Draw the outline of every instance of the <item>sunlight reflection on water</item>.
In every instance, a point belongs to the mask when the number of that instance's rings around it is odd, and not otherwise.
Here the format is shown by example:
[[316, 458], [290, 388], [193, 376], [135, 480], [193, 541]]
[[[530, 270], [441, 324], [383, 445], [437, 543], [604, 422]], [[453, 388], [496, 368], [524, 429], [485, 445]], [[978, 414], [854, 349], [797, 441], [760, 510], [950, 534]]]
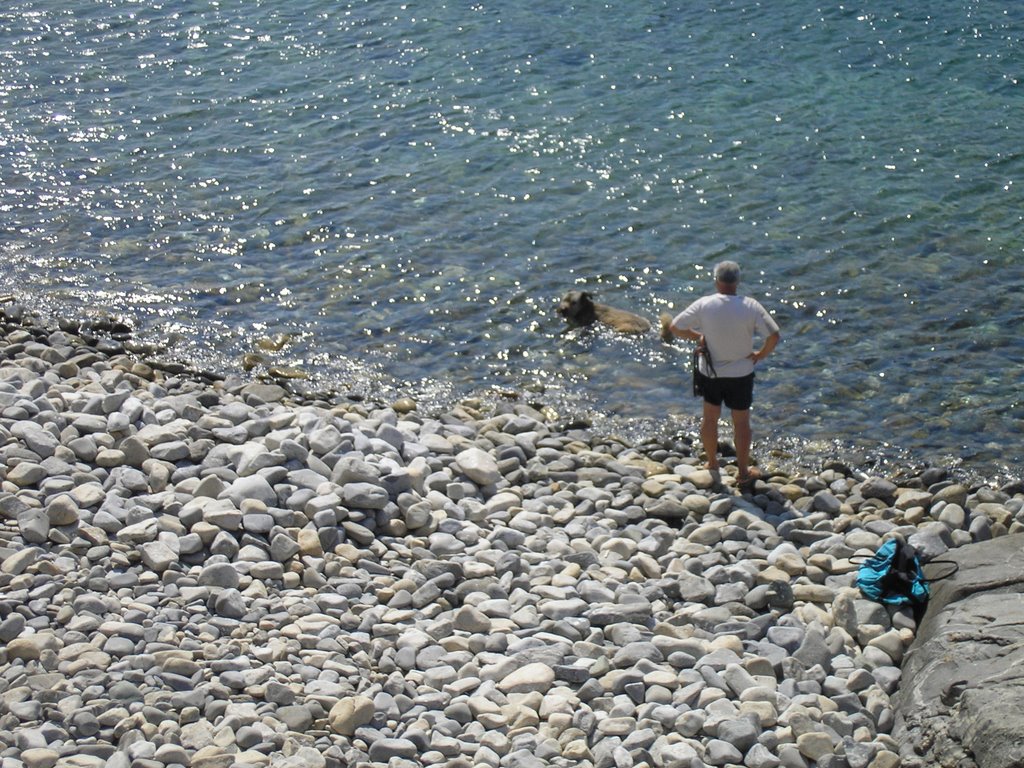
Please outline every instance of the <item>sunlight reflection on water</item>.
[[1020, 181], [1024, 160], [1014, 137], [1024, 109], [1009, 71], [1020, 56], [1021, 8], [938, 3], [924, 12], [857, 14], [801, 2], [765, 7], [576, 8], [544, 1], [520, 8], [415, 8], [399, 2], [185, 4], [173, 15], [115, 0], [73, 13], [54, 0], [37, 0], [0, 10], [0, 166], [3, 284], [55, 313], [114, 311], [200, 366], [234, 370], [262, 335], [288, 334], [292, 341], [267, 361], [309, 369], [316, 382], [380, 392], [408, 389], [447, 397], [499, 388], [550, 398], [564, 410], [633, 422], [635, 430], [696, 418], [685, 351], [663, 347], [654, 335], [629, 340], [605, 332], [567, 333], [553, 306], [572, 287], [654, 318], [708, 291], [708, 271], [721, 258], [735, 258], [746, 267], [745, 288], [777, 314], [785, 340], [758, 379], [758, 422], [777, 436], [910, 449], [920, 456], [986, 466], [1020, 462], [1018, 387], [1022, 350], [1017, 297], [1024, 283]]

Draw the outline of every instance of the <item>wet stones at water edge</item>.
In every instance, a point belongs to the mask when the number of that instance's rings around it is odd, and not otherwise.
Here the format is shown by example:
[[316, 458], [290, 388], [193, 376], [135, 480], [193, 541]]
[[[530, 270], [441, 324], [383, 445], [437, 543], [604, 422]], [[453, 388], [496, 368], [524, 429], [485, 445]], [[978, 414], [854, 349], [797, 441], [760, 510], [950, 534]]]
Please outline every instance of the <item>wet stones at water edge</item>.
[[899, 747], [892, 734], [902, 658], [916, 635], [913, 616], [863, 599], [854, 587], [854, 558], [898, 533], [932, 554], [1021, 530], [1022, 495], [919, 474], [878, 479], [836, 464], [820, 471], [766, 471], [752, 494], [741, 496], [728, 472], [716, 479], [688, 452], [656, 443], [631, 445], [583, 430], [558, 431], [531, 407], [509, 403], [486, 409], [474, 400], [434, 415], [415, 408], [300, 400], [279, 385], [235, 380], [213, 381], [145, 366], [125, 353], [99, 351], [74, 333], [7, 322], [0, 342], [0, 767], [19, 766], [573, 766], [734, 764], [748, 766], [897, 766]]

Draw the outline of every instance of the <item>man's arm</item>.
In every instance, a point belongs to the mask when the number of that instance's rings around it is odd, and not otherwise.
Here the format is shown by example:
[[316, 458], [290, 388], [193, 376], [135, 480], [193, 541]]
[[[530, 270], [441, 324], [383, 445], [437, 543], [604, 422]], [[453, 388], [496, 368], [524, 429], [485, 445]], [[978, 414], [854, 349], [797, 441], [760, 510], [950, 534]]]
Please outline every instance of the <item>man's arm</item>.
[[776, 331], [767, 336], [761, 349], [751, 354], [751, 359], [756, 363], [764, 359], [775, 349], [781, 337], [780, 332]]
[[688, 329], [682, 329], [672, 325], [673, 317], [667, 313], [661, 313], [660, 317], [661, 327], [661, 337], [663, 341], [669, 342], [676, 336], [694, 341], [702, 341], [703, 335], [695, 331]]

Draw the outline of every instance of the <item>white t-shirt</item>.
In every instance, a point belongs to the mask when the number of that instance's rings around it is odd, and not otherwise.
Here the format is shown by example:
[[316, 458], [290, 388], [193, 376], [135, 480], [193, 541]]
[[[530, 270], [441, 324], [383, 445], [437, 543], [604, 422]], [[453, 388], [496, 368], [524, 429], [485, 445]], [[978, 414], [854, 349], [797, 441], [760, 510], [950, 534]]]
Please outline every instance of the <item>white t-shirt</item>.
[[[749, 357], [753, 352], [753, 340], [756, 333], [764, 337], [779, 331], [777, 323], [759, 302], [749, 297], [716, 293], [698, 299], [673, 319], [672, 324], [676, 328], [694, 331], [704, 335], [709, 351], [715, 375], [722, 378], [745, 377], [754, 371], [754, 363]], [[706, 375], [711, 375], [702, 356], [699, 370]]]

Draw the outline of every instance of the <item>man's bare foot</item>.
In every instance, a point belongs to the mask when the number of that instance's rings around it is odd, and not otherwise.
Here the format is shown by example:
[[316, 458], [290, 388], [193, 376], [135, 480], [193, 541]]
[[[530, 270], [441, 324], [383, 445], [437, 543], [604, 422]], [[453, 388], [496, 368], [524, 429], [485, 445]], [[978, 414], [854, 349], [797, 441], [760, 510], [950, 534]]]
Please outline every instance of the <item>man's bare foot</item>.
[[741, 492], [745, 493], [753, 491], [757, 480], [761, 477], [761, 471], [754, 467], [750, 467], [745, 475], [742, 474], [737, 476], [737, 482]]

